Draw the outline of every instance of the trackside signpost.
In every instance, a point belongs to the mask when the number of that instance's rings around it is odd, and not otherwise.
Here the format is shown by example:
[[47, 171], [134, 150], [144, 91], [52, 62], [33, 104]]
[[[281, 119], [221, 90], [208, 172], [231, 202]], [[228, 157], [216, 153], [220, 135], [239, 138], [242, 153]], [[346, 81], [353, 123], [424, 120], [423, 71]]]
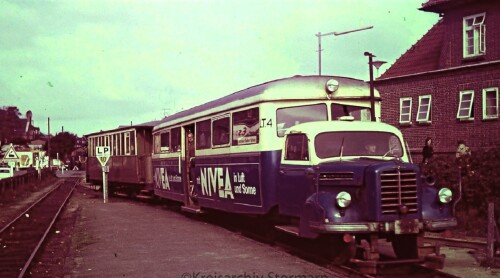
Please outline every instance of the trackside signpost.
[[109, 172], [109, 168], [107, 165], [108, 162], [110, 157], [110, 147], [106, 146], [97, 146], [96, 149], [96, 157], [100, 163], [102, 167], [103, 179], [103, 199], [104, 203], [108, 203], [108, 190], [107, 173]]

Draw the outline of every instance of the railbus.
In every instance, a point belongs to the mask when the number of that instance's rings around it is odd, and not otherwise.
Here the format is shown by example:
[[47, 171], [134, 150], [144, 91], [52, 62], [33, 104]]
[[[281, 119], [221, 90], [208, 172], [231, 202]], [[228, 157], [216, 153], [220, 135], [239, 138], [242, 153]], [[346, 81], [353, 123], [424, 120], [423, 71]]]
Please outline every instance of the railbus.
[[376, 121], [370, 121], [372, 105], [369, 86], [361, 80], [336, 76], [294, 76], [257, 85], [164, 118], [153, 129], [153, 149], [154, 193], [159, 197], [180, 202], [184, 211], [200, 213], [210, 209], [262, 218], [279, 230], [301, 237], [330, 242], [334, 262], [343, 263], [355, 257], [357, 248], [364, 246], [363, 259], [370, 262], [378, 261], [378, 238], [386, 238], [393, 242], [393, 247], [400, 258], [420, 260], [431, 253], [439, 256], [437, 249], [424, 248], [420, 241], [425, 230], [444, 230], [457, 226], [451, 207], [452, 194], [448, 188], [439, 189], [425, 184], [425, 179], [421, 179], [418, 167], [412, 164], [401, 134], [396, 128], [380, 122], [380, 97], [377, 91], [373, 96]]
[[88, 153], [86, 173], [87, 182], [98, 185], [102, 184], [102, 168], [96, 156], [96, 146], [108, 146], [111, 151], [111, 155], [107, 165], [109, 168], [108, 178], [109, 190], [113, 193], [121, 193], [133, 196], [138, 195], [142, 190], [152, 192], [153, 188], [152, 163], [151, 159], [152, 149], [152, 137], [151, 133], [156, 121], [139, 124], [126, 126], [121, 126], [115, 129], [97, 132], [86, 135], [88, 142]]

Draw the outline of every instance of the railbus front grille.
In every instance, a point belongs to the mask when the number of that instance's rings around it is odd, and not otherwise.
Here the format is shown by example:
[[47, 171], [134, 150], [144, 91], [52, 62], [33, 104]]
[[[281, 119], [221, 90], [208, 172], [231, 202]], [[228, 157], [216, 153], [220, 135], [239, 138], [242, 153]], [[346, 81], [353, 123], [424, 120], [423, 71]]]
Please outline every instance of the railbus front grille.
[[381, 184], [381, 210], [382, 214], [399, 214], [401, 206], [406, 206], [408, 209], [408, 213], [416, 213], [418, 210], [418, 204], [417, 181], [416, 173], [412, 170], [402, 169], [395, 169], [393, 170], [383, 171], [380, 176]]

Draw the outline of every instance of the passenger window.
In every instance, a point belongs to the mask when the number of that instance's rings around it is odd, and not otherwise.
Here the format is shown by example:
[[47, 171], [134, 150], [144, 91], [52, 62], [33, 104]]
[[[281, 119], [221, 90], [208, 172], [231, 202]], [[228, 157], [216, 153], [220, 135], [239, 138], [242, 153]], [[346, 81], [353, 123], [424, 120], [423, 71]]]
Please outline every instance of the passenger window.
[[181, 131], [180, 127], [178, 127], [171, 130], [171, 147], [170, 151], [173, 152], [177, 152], [181, 151]]
[[196, 123], [196, 149], [207, 149], [211, 147], [211, 120], [207, 120], [200, 122]]
[[130, 155], [130, 134], [131, 133], [127, 132], [125, 133], [124, 134], [124, 154], [126, 155]]
[[212, 126], [213, 131], [212, 133], [213, 135], [212, 142], [214, 146], [228, 145], [230, 141], [230, 132], [229, 134], [230, 126], [230, 122], [229, 115], [226, 115], [222, 118], [220, 118], [216, 120], [213, 120], [213, 128]]
[[259, 118], [259, 108], [253, 108], [251, 109], [233, 113], [233, 121], [232, 132], [233, 134], [232, 145], [238, 145], [255, 144], [259, 142], [259, 125], [260, 127]]
[[170, 148], [169, 149], [170, 143], [170, 134], [169, 132], [165, 132], [160, 134], [160, 152], [168, 152]]
[[277, 110], [277, 134], [279, 137], [283, 137], [287, 129], [295, 125], [302, 123], [317, 121], [327, 121], [327, 108], [325, 104], [317, 104], [315, 105], [299, 106], [293, 107], [281, 108]]
[[335, 104], [335, 103], [331, 105], [331, 116], [333, 120], [338, 120], [345, 116], [351, 116], [355, 119], [353, 120], [366, 121], [370, 121], [371, 116], [370, 112], [370, 108], [350, 105]]
[[308, 143], [307, 145], [308, 140], [306, 134], [298, 134], [294, 135], [290, 135], [287, 137], [285, 155], [285, 160], [292, 160], [305, 161], [309, 160]]
[[135, 133], [136, 135], [135, 131], [131, 131], [130, 134], [130, 151], [131, 155], [136, 155], [135, 148]]
[[154, 134], [154, 141], [153, 139], [154, 145], [154, 153], [160, 153], [160, 134]]

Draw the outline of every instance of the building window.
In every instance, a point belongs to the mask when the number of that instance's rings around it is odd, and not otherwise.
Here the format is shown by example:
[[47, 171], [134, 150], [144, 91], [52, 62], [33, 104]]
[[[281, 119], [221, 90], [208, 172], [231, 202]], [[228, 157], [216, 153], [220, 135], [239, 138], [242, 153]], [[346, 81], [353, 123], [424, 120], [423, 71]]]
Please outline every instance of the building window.
[[402, 124], [410, 124], [411, 122], [411, 114], [412, 102], [412, 98], [401, 98], [400, 101], [400, 116], [399, 123]]
[[474, 91], [463, 91], [461, 92], [460, 93], [460, 100], [459, 107], [457, 113], [457, 118], [459, 119], [463, 119], [467, 120], [475, 118], [474, 117], [473, 110]]
[[483, 119], [497, 119], [498, 117], [498, 88], [488, 88], [483, 90], [482, 100], [483, 104]]
[[486, 26], [484, 23], [485, 19], [485, 12], [480, 14], [472, 15], [473, 16], [464, 17], [463, 22], [463, 54], [464, 58], [476, 56], [484, 54], [486, 50], [485, 40]]
[[432, 101], [431, 95], [426, 95], [422, 96], [419, 96], [419, 105], [417, 115], [417, 122], [430, 122], [431, 106], [431, 99]]

